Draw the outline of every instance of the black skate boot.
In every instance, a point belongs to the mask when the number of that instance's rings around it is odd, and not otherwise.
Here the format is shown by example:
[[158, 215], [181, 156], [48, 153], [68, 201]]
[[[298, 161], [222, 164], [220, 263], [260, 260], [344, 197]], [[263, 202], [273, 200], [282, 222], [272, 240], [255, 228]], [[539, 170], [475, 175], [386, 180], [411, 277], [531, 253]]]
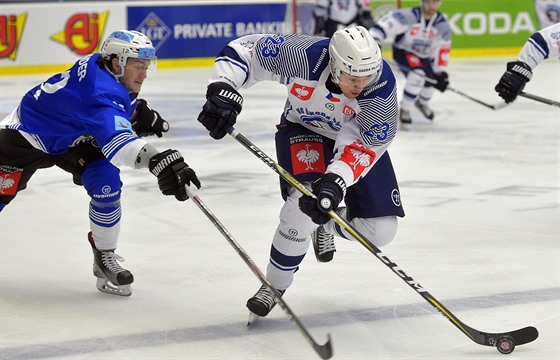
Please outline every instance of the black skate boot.
[[429, 108], [427, 104], [421, 104], [418, 100], [417, 102], [416, 100], [415, 105], [420, 111], [427, 119], [432, 120], [434, 119], [434, 112]]
[[[252, 324], [258, 317], [263, 317], [267, 316], [276, 304], [276, 300], [273, 294], [263, 285], [262, 285], [254, 296], [249, 299], [246, 304], [247, 307], [251, 312], [249, 317], [248, 326]], [[284, 294], [285, 290], [277, 290], [281, 296]]]
[[97, 282], [96, 286], [99, 291], [115, 295], [124, 296], [130, 296], [132, 292], [130, 284], [134, 281], [134, 277], [128, 270], [124, 269], [119, 265], [118, 261], [123, 262], [125, 259], [118, 255], [112, 250], [98, 250], [95, 245], [91, 231], [88, 234], [88, 239], [92, 247], [94, 256], [93, 273], [97, 278]]
[[333, 259], [334, 253], [336, 250], [334, 242], [334, 236], [329, 233], [325, 230], [323, 225], [320, 225], [313, 231], [312, 236], [312, 241], [315, 254], [317, 261], [322, 262], [329, 262]]

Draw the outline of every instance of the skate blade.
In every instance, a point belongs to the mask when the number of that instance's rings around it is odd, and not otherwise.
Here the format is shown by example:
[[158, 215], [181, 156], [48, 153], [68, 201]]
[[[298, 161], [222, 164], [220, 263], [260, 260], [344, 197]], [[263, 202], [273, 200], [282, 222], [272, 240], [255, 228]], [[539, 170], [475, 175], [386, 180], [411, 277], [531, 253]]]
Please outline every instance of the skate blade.
[[122, 285], [118, 286], [114, 285], [107, 280], [102, 278], [97, 278], [96, 286], [99, 291], [113, 295], [129, 297], [132, 292], [131, 285]]
[[261, 318], [260, 316], [255, 314], [251, 312], [250, 311], [248, 320], [247, 325], [247, 327], [249, 327], [254, 324], [257, 320]]

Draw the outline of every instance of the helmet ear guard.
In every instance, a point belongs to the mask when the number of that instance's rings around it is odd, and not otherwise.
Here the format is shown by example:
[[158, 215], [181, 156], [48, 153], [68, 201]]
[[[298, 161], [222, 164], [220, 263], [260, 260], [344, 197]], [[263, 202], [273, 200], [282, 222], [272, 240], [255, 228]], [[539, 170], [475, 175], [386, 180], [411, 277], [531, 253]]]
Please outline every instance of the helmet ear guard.
[[137, 31], [131, 30], [120, 30], [112, 32], [103, 43], [101, 47], [101, 52], [103, 57], [106, 62], [110, 62], [112, 55], [116, 57], [121, 68], [121, 73], [115, 76], [121, 76], [124, 74], [124, 70], [129, 58], [135, 58], [145, 60], [150, 60], [150, 65], [148, 68], [149, 71], [155, 71], [157, 63], [156, 51], [151, 40], [145, 35]]
[[344, 72], [352, 76], [357, 76], [359, 77], [370, 76], [374, 82], [380, 77], [382, 64], [381, 50], [369, 32], [363, 26], [359, 26], [352, 28], [347, 28], [336, 31], [333, 35], [329, 47], [330, 60], [329, 64], [332, 77], [334, 82], [338, 85], [341, 72]]

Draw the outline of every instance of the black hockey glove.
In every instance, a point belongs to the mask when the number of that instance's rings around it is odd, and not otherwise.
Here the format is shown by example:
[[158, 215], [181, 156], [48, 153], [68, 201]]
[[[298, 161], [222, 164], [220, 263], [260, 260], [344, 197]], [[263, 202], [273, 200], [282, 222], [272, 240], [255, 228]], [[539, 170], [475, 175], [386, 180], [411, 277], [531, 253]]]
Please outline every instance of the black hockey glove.
[[315, 224], [324, 224], [329, 221], [330, 217], [327, 213], [332, 210], [336, 210], [346, 194], [346, 186], [344, 180], [339, 176], [333, 173], [327, 173], [312, 183], [312, 192], [316, 195], [316, 199], [309, 196], [302, 196], [299, 200], [299, 207], [301, 211], [310, 217]]
[[169, 149], [152, 157], [149, 161], [149, 171], [158, 178], [158, 184], [160, 189], [164, 195], [174, 195], [178, 201], [184, 201], [189, 198], [186, 191], [185, 186], [193, 184], [199, 189], [201, 185], [194, 171], [184, 162], [181, 154], [176, 150]]
[[498, 84], [495, 86], [495, 90], [502, 99], [507, 103], [513, 102], [525, 86], [525, 85], [532, 77], [532, 72], [530, 66], [523, 62], [517, 61], [507, 63], [507, 69], [500, 79]]
[[138, 137], [142, 137], [156, 134], [155, 135], [159, 138], [163, 136], [162, 132], [167, 132], [169, 129], [169, 123], [163, 119], [158, 112], [152, 109], [146, 100], [142, 99], [138, 99], [135, 115], [131, 118], [132, 128]]
[[209, 85], [207, 91], [206, 96], [207, 100], [203, 107], [202, 111], [198, 117], [198, 121], [204, 125], [206, 129], [210, 132], [210, 136], [215, 139], [221, 139], [226, 135], [227, 129], [235, 124], [237, 116], [242, 111], [243, 97], [231, 86], [222, 82], [216, 82]]
[[369, 30], [369, 29], [375, 25], [373, 18], [370, 11], [368, 10], [362, 10], [364, 11], [360, 11], [357, 17], [357, 24], [364, 27]]
[[444, 92], [447, 88], [449, 84], [448, 73], [444, 71], [433, 75], [435, 76], [435, 80], [438, 82], [432, 85], [435, 89], [436, 89], [442, 92]]
[[326, 21], [325, 17], [313, 14], [313, 17], [315, 22], [314, 35], [319, 36], [325, 36], [326, 22]]

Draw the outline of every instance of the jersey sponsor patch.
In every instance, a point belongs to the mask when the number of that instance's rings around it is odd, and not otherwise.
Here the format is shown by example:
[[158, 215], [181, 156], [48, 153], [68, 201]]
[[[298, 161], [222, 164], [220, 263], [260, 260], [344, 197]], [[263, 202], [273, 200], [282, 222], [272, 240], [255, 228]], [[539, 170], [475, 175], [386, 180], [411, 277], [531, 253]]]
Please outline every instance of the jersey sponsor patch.
[[293, 173], [295, 175], [306, 173], [310, 173], [314, 172], [325, 173], [325, 163], [322, 143], [314, 142], [301, 142], [290, 145], [291, 152]]
[[13, 196], [16, 194], [20, 179], [22, 175], [23, 169], [21, 168], [17, 168], [5, 165], [0, 165], [0, 195], [6, 195]]
[[351, 115], [355, 113], [356, 111], [352, 107], [345, 105], [347, 106], [344, 106], [343, 110], [343, 114], [346, 115]]
[[295, 96], [299, 99], [305, 101], [310, 99], [314, 91], [314, 88], [294, 83], [290, 91], [291, 94]]
[[373, 151], [368, 149], [362, 145], [355, 143], [345, 146], [343, 153], [341, 155], [340, 160], [347, 164], [351, 169], [354, 176], [354, 180], [357, 180], [358, 178], [364, 171], [367, 168], [374, 162], [376, 155]]
[[120, 116], [116, 116], [114, 117], [115, 123], [115, 129], [118, 130], [131, 130], [132, 128], [131, 124], [128, 119], [125, 118]]
[[421, 61], [416, 55], [409, 53], [408, 53], [404, 56], [406, 56], [406, 59], [410, 68], [418, 68], [423, 66], [422, 62]]

